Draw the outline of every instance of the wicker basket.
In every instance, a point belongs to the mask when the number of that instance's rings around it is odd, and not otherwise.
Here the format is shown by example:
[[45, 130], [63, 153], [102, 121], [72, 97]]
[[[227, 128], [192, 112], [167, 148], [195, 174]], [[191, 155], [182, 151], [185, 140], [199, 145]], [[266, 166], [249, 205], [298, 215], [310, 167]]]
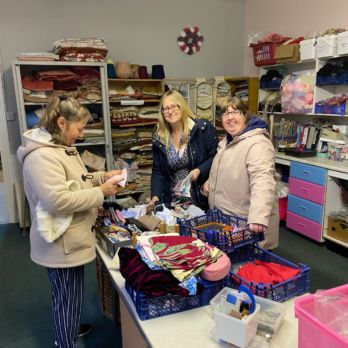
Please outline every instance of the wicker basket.
[[114, 322], [120, 323], [120, 316], [119, 297], [112, 284], [112, 281], [108, 272], [100, 257], [97, 254], [96, 263], [96, 269], [98, 288], [99, 299], [101, 310], [104, 316], [111, 320], [116, 321]]

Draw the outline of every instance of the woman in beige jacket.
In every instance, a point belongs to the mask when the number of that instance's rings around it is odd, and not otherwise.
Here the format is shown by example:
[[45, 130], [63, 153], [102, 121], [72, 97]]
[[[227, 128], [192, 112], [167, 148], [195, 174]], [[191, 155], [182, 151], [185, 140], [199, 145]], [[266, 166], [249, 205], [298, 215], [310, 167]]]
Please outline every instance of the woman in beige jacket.
[[249, 229], [255, 232], [264, 232], [265, 240], [259, 244], [266, 249], [273, 249], [278, 245], [279, 229], [279, 222], [278, 201], [276, 195], [276, 183], [274, 178], [275, 170], [274, 158], [275, 152], [266, 129], [266, 123], [255, 116], [250, 116], [243, 102], [235, 97], [225, 99], [221, 106], [223, 127], [227, 133], [223, 140], [219, 143], [218, 151], [213, 161], [208, 181], [203, 185], [203, 193], [208, 196], [210, 208], [216, 208], [222, 210], [225, 214], [247, 217]]
[[30, 207], [32, 221], [30, 231], [31, 259], [36, 263], [47, 268], [49, 278], [52, 290], [52, 306], [55, 340], [55, 346], [62, 348], [71, 348], [76, 347], [78, 337], [83, 298], [84, 265], [94, 260], [95, 256], [95, 237], [93, 229], [98, 207], [102, 205], [105, 197], [116, 193], [116, 183], [121, 180], [112, 177], [121, 173], [117, 170], [102, 172], [88, 173], [76, 149], [73, 145], [77, 139], [83, 137], [83, 131], [90, 117], [89, 111], [78, 103], [75, 99], [62, 96], [53, 98], [46, 108], [39, 127], [28, 131], [24, 133], [24, 145], [19, 147], [17, 154], [19, 160], [23, 165], [23, 178], [25, 191]]

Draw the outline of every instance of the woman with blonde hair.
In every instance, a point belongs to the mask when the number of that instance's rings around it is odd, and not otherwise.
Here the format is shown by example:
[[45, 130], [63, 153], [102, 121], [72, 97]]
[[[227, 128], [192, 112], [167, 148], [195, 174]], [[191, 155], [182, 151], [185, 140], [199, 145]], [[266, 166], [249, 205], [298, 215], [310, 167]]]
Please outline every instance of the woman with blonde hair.
[[72, 98], [62, 97], [53, 97], [45, 109], [39, 127], [24, 132], [24, 144], [17, 150], [17, 156], [23, 167], [24, 190], [29, 203], [31, 215], [30, 242], [32, 261], [47, 268], [48, 276], [52, 291], [52, 311], [54, 327], [55, 345], [61, 348], [71, 348], [76, 347], [79, 334], [83, 297], [84, 271], [84, 265], [94, 260], [96, 256], [95, 247], [95, 235], [93, 227], [97, 214], [97, 208], [103, 204], [105, 197], [113, 195], [117, 192], [116, 184], [122, 179], [112, 177], [122, 173], [118, 170], [88, 173], [74, 145], [77, 139], [83, 137], [85, 127], [91, 116], [88, 110]]
[[211, 168], [209, 178], [203, 186], [203, 193], [208, 197], [210, 208], [217, 208], [230, 215], [247, 217], [249, 229], [257, 233], [261, 232], [265, 233], [265, 240], [259, 244], [266, 249], [272, 249], [278, 246], [279, 228], [278, 200], [276, 196], [275, 167], [275, 152], [267, 130], [267, 124], [256, 116], [252, 116], [248, 111], [246, 106], [238, 97], [228, 97], [222, 101], [221, 106], [223, 128], [226, 132], [226, 136], [221, 140]]
[[151, 187], [151, 193], [152, 197], [149, 206], [151, 209], [158, 202], [170, 205], [177, 199], [173, 191], [178, 182], [190, 175], [191, 181], [191, 189], [190, 194], [192, 202], [203, 209], [208, 208], [207, 200], [200, 192], [201, 185], [205, 182], [208, 177], [212, 161], [216, 152], [218, 140], [216, 131], [209, 121], [197, 118], [193, 113], [185, 99], [178, 91], [170, 90], [163, 95], [160, 105], [160, 110], [159, 121], [154, 133], [153, 140], [153, 165]]

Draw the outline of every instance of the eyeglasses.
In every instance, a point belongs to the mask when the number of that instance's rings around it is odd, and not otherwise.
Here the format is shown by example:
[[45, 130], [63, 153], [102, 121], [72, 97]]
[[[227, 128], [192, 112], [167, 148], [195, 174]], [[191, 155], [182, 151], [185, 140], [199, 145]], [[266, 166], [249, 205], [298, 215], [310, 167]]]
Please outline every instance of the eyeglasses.
[[180, 107], [180, 106], [176, 104], [172, 104], [174, 105], [171, 105], [167, 107], [162, 108], [162, 113], [164, 114], [168, 114], [170, 111], [173, 112], [177, 111]]
[[225, 119], [229, 117], [230, 116], [240, 116], [241, 114], [242, 113], [238, 110], [234, 110], [234, 111], [225, 112], [222, 114], [222, 118]]

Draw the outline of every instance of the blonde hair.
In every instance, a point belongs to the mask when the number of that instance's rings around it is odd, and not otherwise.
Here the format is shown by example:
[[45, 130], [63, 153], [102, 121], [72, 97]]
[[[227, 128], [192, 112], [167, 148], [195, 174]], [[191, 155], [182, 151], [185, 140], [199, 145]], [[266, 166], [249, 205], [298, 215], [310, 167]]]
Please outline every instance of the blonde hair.
[[232, 107], [235, 110], [242, 112], [240, 113], [244, 115], [246, 122], [247, 125], [250, 120], [252, 115], [248, 110], [248, 105], [239, 98], [237, 97], [224, 97], [219, 100], [219, 105], [221, 109], [222, 114], [226, 112], [228, 108], [228, 107]]
[[157, 127], [156, 133], [160, 140], [168, 147], [170, 143], [171, 131], [171, 127], [169, 123], [165, 119], [163, 115], [163, 103], [166, 98], [170, 97], [175, 104], [179, 106], [182, 117], [183, 130], [183, 134], [182, 143], [186, 143], [188, 139], [190, 130], [189, 126], [189, 122], [190, 118], [195, 118], [196, 116], [192, 111], [185, 99], [180, 92], [174, 90], [170, 90], [165, 93], [162, 97], [160, 104], [160, 108], [159, 121]]
[[91, 117], [89, 110], [81, 105], [77, 100], [71, 97], [59, 96], [61, 97], [52, 97], [46, 107], [43, 115], [40, 121], [39, 126], [44, 128], [50, 133], [52, 137], [52, 141], [56, 144], [64, 144], [61, 134], [61, 131], [59, 127], [57, 122], [58, 118], [62, 116], [67, 121], [68, 125], [73, 122], [78, 122], [82, 120], [88, 121]]

